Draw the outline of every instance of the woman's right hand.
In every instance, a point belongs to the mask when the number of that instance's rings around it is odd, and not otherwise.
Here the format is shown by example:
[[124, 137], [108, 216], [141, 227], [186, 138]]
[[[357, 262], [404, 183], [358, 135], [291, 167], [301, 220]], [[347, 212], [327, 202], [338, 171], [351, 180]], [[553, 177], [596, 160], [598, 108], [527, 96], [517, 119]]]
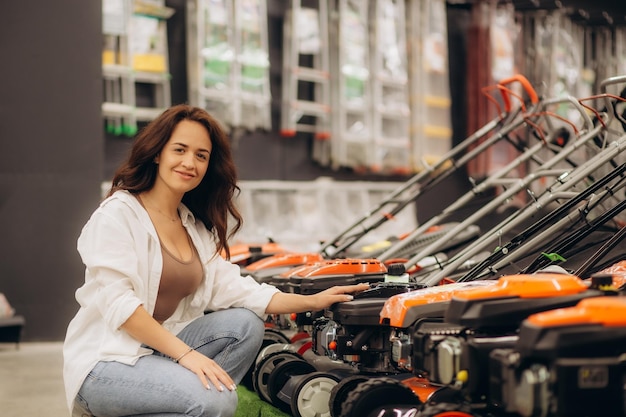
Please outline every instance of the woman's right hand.
[[132, 336], [143, 343], [173, 358], [178, 358], [177, 362], [197, 375], [204, 387], [211, 390], [211, 384], [220, 391], [224, 391], [224, 387], [232, 391], [236, 389], [236, 385], [232, 379], [216, 362], [199, 352], [193, 350], [181, 340], [164, 328], [140, 305], [121, 327]]
[[193, 350], [182, 357], [178, 362], [178, 363], [196, 374], [205, 388], [212, 389], [211, 385], [219, 391], [223, 391], [225, 387], [231, 391], [236, 390], [236, 384], [228, 374], [213, 360], [197, 351]]

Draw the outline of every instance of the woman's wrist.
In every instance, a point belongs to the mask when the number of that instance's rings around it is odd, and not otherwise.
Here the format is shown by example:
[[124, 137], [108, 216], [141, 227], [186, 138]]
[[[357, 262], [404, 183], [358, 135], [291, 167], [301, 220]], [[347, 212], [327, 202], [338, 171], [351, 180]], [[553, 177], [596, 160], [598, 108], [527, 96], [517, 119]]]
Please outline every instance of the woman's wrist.
[[192, 351], [195, 350], [191, 347], [189, 347], [186, 351], [177, 357], [175, 358], [173, 358], [174, 363], [179, 363], [180, 360]]

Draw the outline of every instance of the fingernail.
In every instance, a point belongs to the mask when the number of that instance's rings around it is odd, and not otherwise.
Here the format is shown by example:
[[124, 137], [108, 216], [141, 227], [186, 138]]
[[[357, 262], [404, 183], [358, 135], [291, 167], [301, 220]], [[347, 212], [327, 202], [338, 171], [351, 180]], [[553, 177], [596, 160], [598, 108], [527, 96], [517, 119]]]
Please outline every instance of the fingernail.
[[353, 300], [354, 297], [352, 295], [348, 295], [347, 294], [346, 299], [349, 301]]
[[218, 385], [218, 389], [221, 393], [224, 389], [224, 388], [221, 384], [219, 387]]
[[207, 390], [211, 390], [210, 384], [209, 386], [207, 383], [206, 388]]
[[233, 384], [232, 386], [231, 384], [231, 390], [237, 390], [237, 386]]

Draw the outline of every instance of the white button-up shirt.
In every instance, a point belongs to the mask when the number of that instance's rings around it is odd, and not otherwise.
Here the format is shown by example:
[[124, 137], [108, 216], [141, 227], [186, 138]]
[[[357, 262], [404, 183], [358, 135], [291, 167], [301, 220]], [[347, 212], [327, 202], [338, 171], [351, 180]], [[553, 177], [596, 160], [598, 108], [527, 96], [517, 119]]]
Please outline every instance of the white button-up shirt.
[[[86, 376], [99, 361], [116, 361], [133, 365], [139, 357], [153, 353], [120, 328], [140, 304], [152, 315], [155, 306], [163, 264], [160, 243], [155, 229], [147, 213], [135, 196], [125, 191], [119, 191], [100, 204], [84, 227], [78, 240], [78, 251], [86, 268], [84, 285], [75, 292], [80, 307], [76, 315], [69, 324], [63, 348], [64, 362], [64, 378], [68, 407], [72, 409], [74, 400]], [[192, 321], [208, 311], [215, 311], [233, 307], [245, 307], [255, 312], [260, 318], [265, 318], [265, 310], [272, 297], [279, 290], [272, 286], [258, 283], [250, 276], [242, 277], [238, 266], [227, 261], [217, 254], [214, 238], [201, 221], [196, 219], [185, 206], [181, 204], [179, 211], [183, 224], [197, 250], [204, 269], [204, 277], [197, 291], [182, 300], [174, 314], [162, 325], [175, 335]]]

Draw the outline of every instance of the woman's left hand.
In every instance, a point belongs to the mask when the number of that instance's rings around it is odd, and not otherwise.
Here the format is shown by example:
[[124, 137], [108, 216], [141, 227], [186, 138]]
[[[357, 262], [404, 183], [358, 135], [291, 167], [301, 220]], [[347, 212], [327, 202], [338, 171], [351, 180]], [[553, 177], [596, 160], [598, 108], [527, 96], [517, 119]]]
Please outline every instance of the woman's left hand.
[[370, 288], [369, 284], [365, 283], [361, 284], [340, 286], [336, 286], [332, 287], [310, 296], [312, 299], [313, 303], [311, 310], [315, 311], [324, 309], [336, 303], [350, 301], [354, 298], [352, 294], [364, 291]]
[[275, 293], [266, 308], [265, 314], [283, 314], [296, 313], [308, 311], [320, 311], [336, 303], [349, 301], [353, 299], [353, 293], [360, 292], [369, 289], [369, 284], [360, 284], [331, 287], [318, 293], [310, 295], [305, 295], [281, 292]]

